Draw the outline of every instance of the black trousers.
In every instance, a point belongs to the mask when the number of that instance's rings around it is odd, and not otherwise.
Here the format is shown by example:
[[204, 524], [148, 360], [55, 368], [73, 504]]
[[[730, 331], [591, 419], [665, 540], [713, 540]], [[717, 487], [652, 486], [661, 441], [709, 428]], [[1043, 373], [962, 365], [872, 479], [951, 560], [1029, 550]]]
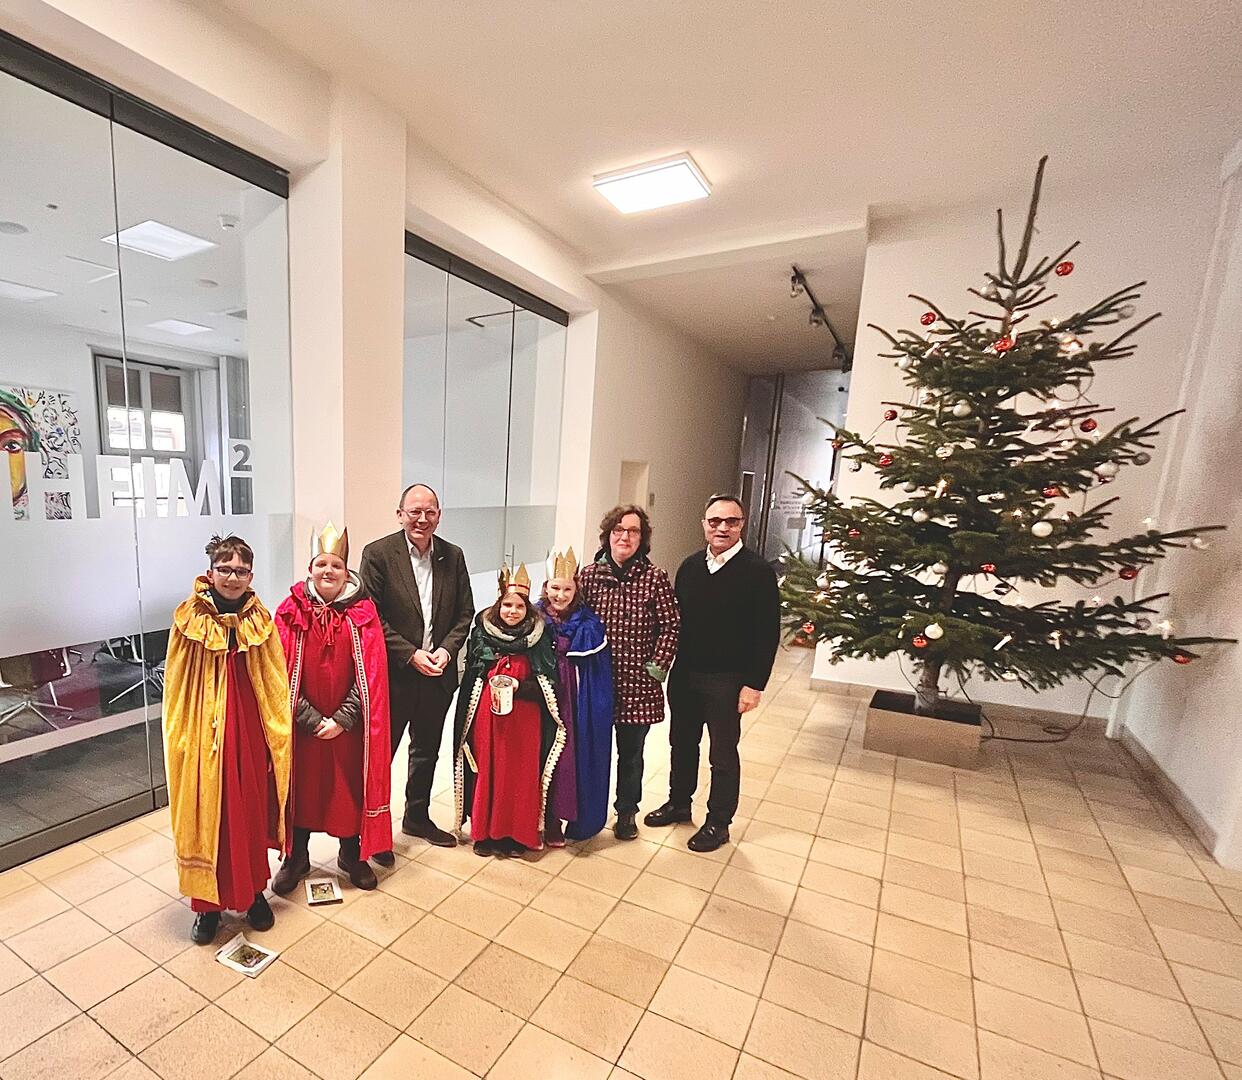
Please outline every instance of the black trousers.
[[395, 758], [401, 737], [409, 727], [408, 765], [403, 822], [409, 825], [428, 822], [431, 789], [445, 721], [456, 687], [441, 678], [430, 678], [417, 673], [404, 671], [392, 677], [391, 724], [391, 751]]
[[614, 726], [617, 755], [617, 775], [614, 808], [618, 814], [637, 814], [641, 798], [644, 763], [643, 752], [649, 726], [644, 724], [618, 724]]
[[697, 785], [701, 738], [705, 726], [708, 732], [711, 779], [707, 819], [709, 823], [728, 827], [737, 809], [740, 785], [740, 761], [738, 750], [741, 729], [738, 699], [743, 682], [741, 676], [730, 673], [679, 672], [675, 665], [669, 683], [671, 768], [670, 773], [670, 801], [677, 807], [689, 808]]

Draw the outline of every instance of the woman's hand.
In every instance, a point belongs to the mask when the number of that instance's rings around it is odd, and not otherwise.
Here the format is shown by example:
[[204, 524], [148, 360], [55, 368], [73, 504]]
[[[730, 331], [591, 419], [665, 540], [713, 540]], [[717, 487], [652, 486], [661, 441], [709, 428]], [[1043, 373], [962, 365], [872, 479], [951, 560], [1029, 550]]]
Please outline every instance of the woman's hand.
[[316, 738], [327, 740], [334, 739], [343, 733], [343, 729], [332, 718], [325, 718], [314, 733]]

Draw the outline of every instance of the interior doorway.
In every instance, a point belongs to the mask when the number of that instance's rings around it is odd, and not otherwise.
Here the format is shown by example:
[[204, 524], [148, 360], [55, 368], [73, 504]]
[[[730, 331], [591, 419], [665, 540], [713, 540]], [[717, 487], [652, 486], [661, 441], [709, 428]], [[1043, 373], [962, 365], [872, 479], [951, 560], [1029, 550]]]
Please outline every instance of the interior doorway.
[[630, 461], [621, 461], [618, 501], [620, 505], [631, 504], [645, 508], [649, 508], [650, 492], [650, 467], [648, 462]]

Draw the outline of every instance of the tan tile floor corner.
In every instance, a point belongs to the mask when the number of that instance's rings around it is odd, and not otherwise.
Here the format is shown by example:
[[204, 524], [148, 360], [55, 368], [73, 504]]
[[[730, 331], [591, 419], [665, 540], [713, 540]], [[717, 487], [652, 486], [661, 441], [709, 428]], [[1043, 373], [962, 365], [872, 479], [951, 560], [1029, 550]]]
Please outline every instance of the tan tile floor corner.
[[[639, 842], [619, 845], [610, 834], [526, 861], [495, 862], [397, 837], [398, 863], [373, 894], [346, 888], [342, 906], [309, 910], [300, 895], [273, 903], [278, 925], [258, 939], [282, 952], [279, 962], [253, 982], [227, 970], [187, 939], [192, 914], [177, 896], [165, 810], [0, 876], [0, 1078], [278, 1078], [640, 1080], [945, 1080], [1242, 1080], [1242, 874], [1217, 867], [1167, 806], [1144, 783], [1122, 749], [1089, 730], [1058, 747], [989, 743], [980, 770], [968, 773], [868, 752], [861, 745], [866, 696], [808, 692], [809, 653], [783, 652], [762, 709], [745, 718], [742, 797], [731, 845], [707, 857], [686, 852], [690, 827], [643, 831]], [[645, 810], [663, 802], [669, 773], [666, 727], [648, 740]], [[445, 825], [452, 812], [445, 752], [436, 788], [435, 813]], [[335, 841], [316, 837], [311, 856], [324, 872], [334, 872]]]

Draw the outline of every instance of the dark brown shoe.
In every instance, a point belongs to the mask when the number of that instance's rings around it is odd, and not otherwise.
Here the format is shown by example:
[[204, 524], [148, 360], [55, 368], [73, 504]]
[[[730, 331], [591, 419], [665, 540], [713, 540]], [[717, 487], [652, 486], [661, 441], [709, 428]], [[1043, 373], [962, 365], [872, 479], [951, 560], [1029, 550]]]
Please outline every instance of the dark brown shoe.
[[338, 856], [337, 865], [340, 870], [347, 875], [353, 886], [361, 890], [368, 891], [376, 889], [378, 882], [375, 874], [367, 861], [359, 859], [350, 859], [343, 853]]
[[295, 890], [301, 880], [309, 874], [311, 867], [309, 856], [305, 853], [293, 852], [285, 859], [272, 882], [272, 891], [278, 896], [287, 896]]
[[618, 814], [613, 829], [614, 835], [618, 840], [627, 841], [637, 839], [638, 831], [635, 813]]
[[406, 835], [423, 839], [435, 846], [449, 848], [455, 847], [457, 843], [456, 838], [450, 833], [439, 828], [431, 821], [411, 824], [403, 823], [402, 832]]

